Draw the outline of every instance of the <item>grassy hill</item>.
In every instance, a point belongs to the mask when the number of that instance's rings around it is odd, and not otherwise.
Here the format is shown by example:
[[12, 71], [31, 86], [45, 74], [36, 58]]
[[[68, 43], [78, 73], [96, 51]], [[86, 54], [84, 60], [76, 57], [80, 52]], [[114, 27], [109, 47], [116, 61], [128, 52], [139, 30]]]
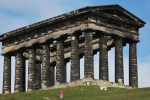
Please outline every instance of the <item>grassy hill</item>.
[[1, 94], [0, 96], [0, 100], [59, 100], [58, 93], [61, 90], [63, 90], [65, 94], [64, 96], [64, 100], [150, 100], [150, 88], [146, 88], [132, 89], [118, 88], [112, 87], [108, 87], [108, 90], [106, 91], [101, 91], [99, 88], [99, 86], [74, 86], [76, 87], [71, 87], [60, 89], [42, 90], [35, 91], [29, 92], [24, 92], [8, 94]]

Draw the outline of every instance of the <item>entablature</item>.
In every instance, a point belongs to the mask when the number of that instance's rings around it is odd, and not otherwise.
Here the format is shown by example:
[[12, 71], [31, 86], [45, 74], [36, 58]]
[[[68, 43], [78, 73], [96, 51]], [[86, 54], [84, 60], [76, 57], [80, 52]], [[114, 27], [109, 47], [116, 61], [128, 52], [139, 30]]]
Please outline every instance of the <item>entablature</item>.
[[[84, 22], [76, 24], [76, 23], [72, 25], [71, 25], [65, 29], [61, 30], [61, 28], [58, 30], [52, 31], [54, 32], [49, 33], [49, 30], [43, 31], [42, 34], [38, 33], [32, 33], [32, 35], [27, 37], [29, 38], [27, 39], [26, 40], [26, 36], [23, 36], [17, 37], [23, 40], [17, 42], [19, 43], [15, 44], [15, 42], [13, 39], [14, 43], [11, 43], [7, 45], [3, 45], [2, 52], [2, 54], [12, 51], [20, 49], [20, 48], [29, 47], [35, 44], [38, 44], [46, 42], [48, 40], [54, 40], [62, 36], [67, 34], [70, 35], [78, 31], [86, 31], [86, 30], [90, 31], [95, 32], [99, 31], [105, 33], [103, 34], [115, 35], [119, 36], [123, 38], [128, 38], [132, 39], [136, 41], [138, 41], [138, 34], [130, 31], [126, 29], [122, 29], [116, 26], [107, 24], [105, 23], [100, 22], [98, 23], [99, 22], [84, 21]], [[23, 35], [25, 35], [24, 33]]]
[[[111, 33], [113, 30], [117, 30], [118, 31], [132, 34], [138, 36], [138, 30], [133, 26], [129, 26], [126, 24], [119, 22], [117, 22], [104, 18], [92, 16], [89, 16], [87, 20], [86, 16], [82, 16], [65, 22], [63, 22], [60, 24], [55, 24], [51, 26], [44, 27], [35, 31], [27, 32], [26, 34], [22, 34], [11, 38], [12, 39], [8, 39], [4, 41], [3, 42], [3, 47], [1, 48], [9, 46], [13, 44], [13, 45], [17, 45], [26, 41], [30, 41], [32, 39], [37, 39], [38, 37], [42, 37], [47, 35], [51, 35], [51, 39], [55, 39], [60, 37], [59, 36], [62, 34], [54, 34], [58, 32], [60, 33], [61, 31], [64, 35], [65, 34], [63, 31], [67, 32], [66, 33], [67, 35], [68, 33], [70, 34], [69, 30], [73, 32], [70, 33], [74, 33], [75, 31], [79, 31], [88, 29], [92, 29], [96, 31], [96, 30], [103, 31], [105, 30], [101, 30], [101, 26], [102, 27], [106, 29], [106, 33]], [[90, 24], [95, 24], [95, 28], [94, 26], [91, 27], [87, 25], [92, 25]], [[99, 26], [100, 29], [96, 29], [96, 26]], [[78, 26], [83, 26], [80, 28]], [[113, 34], [118, 34], [116, 33], [115, 33]], [[79, 28], [75, 28], [77, 27], [78, 27]], [[109, 32], [108, 31], [109, 29]]]

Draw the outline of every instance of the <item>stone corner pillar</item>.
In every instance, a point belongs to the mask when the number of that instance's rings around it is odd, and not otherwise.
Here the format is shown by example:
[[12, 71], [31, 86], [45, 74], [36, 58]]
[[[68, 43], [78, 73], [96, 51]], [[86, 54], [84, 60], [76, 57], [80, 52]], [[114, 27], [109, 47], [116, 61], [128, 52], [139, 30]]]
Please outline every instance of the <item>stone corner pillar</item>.
[[42, 57], [42, 88], [46, 88], [50, 86], [50, 52], [49, 45], [45, 44], [43, 44], [43, 48]]
[[136, 87], [138, 87], [138, 76], [137, 72], [138, 74], [137, 67], [137, 54], [136, 45], [137, 43], [132, 41], [132, 42], [129, 43], [129, 86], [131, 86], [135, 88]]
[[41, 89], [41, 63], [36, 63], [36, 87], [37, 91], [39, 89]]
[[122, 38], [115, 38], [115, 82], [120, 84], [124, 84], [124, 80], [123, 69], [123, 43]]
[[69, 81], [75, 81], [79, 79], [80, 79], [80, 65], [79, 50], [79, 43], [78, 36], [74, 35], [72, 35], [71, 40], [71, 48], [72, 46], [71, 53], [71, 80]]
[[15, 62], [16, 62], [15, 65], [15, 90], [13, 91], [17, 92], [20, 92], [25, 91], [25, 72], [26, 74], [25, 69], [25, 61], [21, 53], [18, 51], [20, 53], [16, 53]]
[[99, 70], [99, 79], [103, 80], [107, 80], [108, 82], [108, 57], [107, 44], [107, 36], [105, 36], [101, 35], [100, 38], [100, 44], [99, 42], [100, 46], [100, 47], [99, 51], [100, 49], [99, 53], [100, 51], [99, 55], [99, 61], [100, 59], [99, 63], [100, 61]]
[[54, 86], [54, 65], [52, 63], [50, 66], [50, 86]]
[[93, 58], [93, 32], [87, 31], [85, 33], [85, 45], [84, 60], [84, 78], [94, 78], [94, 73]]
[[64, 54], [64, 47], [63, 40], [64, 39], [61, 38], [57, 39], [56, 54], [56, 85], [58, 81], [58, 83], [65, 83], [66, 81], [65, 75], [66, 77], [65, 73], [66, 75], [65, 70], [66, 65], [65, 67]]
[[11, 93], [11, 56], [9, 55], [4, 55], [4, 68], [3, 81], [3, 93], [6, 94]]
[[36, 54], [35, 49], [31, 48], [29, 49], [29, 53], [28, 66], [28, 91], [35, 90], [36, 88]]

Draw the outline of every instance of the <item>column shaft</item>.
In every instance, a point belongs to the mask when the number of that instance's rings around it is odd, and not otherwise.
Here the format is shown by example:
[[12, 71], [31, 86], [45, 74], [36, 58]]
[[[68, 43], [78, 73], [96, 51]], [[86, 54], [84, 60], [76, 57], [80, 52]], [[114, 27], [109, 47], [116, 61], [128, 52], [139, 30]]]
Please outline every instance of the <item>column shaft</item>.
[[36, 65], [36, 89], [41, 89], [41, 65], [42, 64], [38, 63]]
[[15, 67], [15, 92], [20, 92], [25, 91], [25, 74], [24, 76], [25, 72], [25, 63], [24, 65], [25, 61], [23, 58], [22, 54], [20, 53], [16, 53], [16, 56], [15, 63], [16, 61], [15, 65], [16, 69]]
[[138, 81], [137, 68], [137, 54], [136, 47], [136, 43], [132, 42], [134, 43], [129, 43], [129, 85], [134, 87], [138, 87]]
[[85, 55], [84, 62], [84, 78], [94, 78], [94, 74], [93, 61], [93, 39], [92, 32], [85, 32], [85, 48], [84, 57]]
[[100, 36], [100, 44], [99, 42], [100, 46], [99, 61], [100, 59], [99, 63], [100, 61], [99, 74], [99, 79], [106, 80], [108, 81], [108, 58], [107, 45], [107, 37], [105, 36]]
[[64, 46], [62, 40], [58, 40], [57, 43], [56, 59], [56, 82], [62, 83], [66, 82], [65, 75], [65, 69], [66, 65], [65, 67], [64, 56]]
[[43, 49], [42, 62], [42, 88], [46, 88], [50, 86], [50, 53], [49, 46], [47, 45], [43, 45]]
[[50, 86], [53, 86], [54, 84], [54, 66], [52, 64], [50, 67]]
[[3, 81], [3, 92], [4, 94], [11, 93], [11, 56], [5, 55], [4, 58], [4, 68]]
[[36, 57], [35, 50], [33, 49], [29, 49], [29, 54], [28, 67], [28, 91], [35, 90], [36, 82]]
[[122, 46], [123, 42], [122, 44], [122, 39], [116, 39], [115, 44], [115, 82], [118, 83], [123, 84], [124, 82], [123, 69], [123, 44]]
[[71, 81], [74, 81], [80, 79], [80, 65], [79, 52], [79, 44], [77, 36], [72, 36], [71, 47], [72, 47], [71, 52]]
[[27, 60], [23, 59], [23, 74], [22, 72], [23, 76], [23, 84], [24, 82], [23, 87], [23, 91], [26, 91], [26, 61]]
[[67, 63], [69, 63], [65, 61], [64, 73], [64, 77], [66, 83], [67, 81]]

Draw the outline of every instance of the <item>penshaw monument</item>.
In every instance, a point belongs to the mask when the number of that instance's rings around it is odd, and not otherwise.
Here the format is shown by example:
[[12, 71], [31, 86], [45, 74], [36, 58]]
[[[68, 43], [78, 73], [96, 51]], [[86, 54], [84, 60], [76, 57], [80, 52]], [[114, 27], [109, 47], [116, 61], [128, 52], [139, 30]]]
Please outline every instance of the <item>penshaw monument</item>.
[[[80, 59], [84, 56], [84, 74], [84, 78], [94, 78], [94, 71], [93, 56], [99, 51], [99, 79], [109, 81], [108, 76], [108, 52], [113, 46], [115, 49], [115, 82], [124, 84], [123, 61], [123, 46], [126, 46], [126, 44], [129, 44], [129, 86], [138, 87], [137, 59], [137, 48], [136, 46], [139, 41], [139, 29], [145, 25], [146, 23], [122, 7], [118, 5], [106, 5], [104, 6], [89, 6], [69, 12], [64, 14], [29, 25], [0, 35], [0, 42], [2, 42], [2, 53], [0, 53], [4, 56], [3, 87], [3, 93], [11, 93], [11, 57], [14, 56], [15, 58], [15, 84], [14, 88], [15, 92], [20, 92], [25, 91], [26, 86], [25, 82], [26, 78], [26, 71], [28, 71], [28, 90], [32, 90], [44, 88], [55, 85], [54, 82], [54, 67], [56, 67], [56, 82], [62, 83], [66, 83], [66, 65], [69, 60], [71, 61], [71, 72], [70, 81], [74, 81], [80, 79]], [[25, 71], [26, 67], [25, 61], [28, 60], [28, 70]]]

